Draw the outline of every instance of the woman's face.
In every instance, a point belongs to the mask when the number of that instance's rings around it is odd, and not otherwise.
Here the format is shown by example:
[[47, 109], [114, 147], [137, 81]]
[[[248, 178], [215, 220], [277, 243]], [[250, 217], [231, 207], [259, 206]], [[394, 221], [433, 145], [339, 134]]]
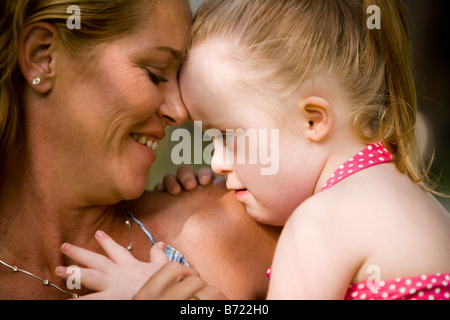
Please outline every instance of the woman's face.
[[144, 17], [143, 22], [132, 33], [106, 43], [100, 44], [94, 49], [94, 54], [86, 61], [80, 61], [67, 54], [59, 55], [57, 79], [48, 99], [51, 112], [45, 119], [47, 146], [54, 172], [64, 177], [71, 189], [88, 201], [97, 204], [109, 204], [111, 200], [135, 199], [141, 195], [145, 187], [149, 170], [156, 158], [155, 150], [159, 141], [164, 138], [166, 125], [180, 125], [186, 121], [188, 116], [180, 96], [178, 81], [178, 72], [181, 65], [192, 17], [187, 0], [163, 0], [142, 13]]

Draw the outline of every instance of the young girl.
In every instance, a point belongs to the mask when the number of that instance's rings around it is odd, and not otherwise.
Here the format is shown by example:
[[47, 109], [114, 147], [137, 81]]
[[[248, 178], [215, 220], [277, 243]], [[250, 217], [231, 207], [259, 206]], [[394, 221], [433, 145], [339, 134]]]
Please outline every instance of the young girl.
[[[222, 0], [208, 2], [197, 13], [189, 45], [188, 57], [180, 78], [183, 98], [192, 119], [202, 121], [204, 129], [215, 128], [226, 134], [227, 129], [260, 129], [275, 130], [279, 137], [278, 145], [267, 152], [279, 153], [279, 171], [273, 176], [260, 175], [263, 165], [229, 163], [216, 154], [219, 149], [235, 148], [234, 136], [215, 140], [216, 151], [212, 165], [214, 172], [226, 176], [228, 189], [236, 192], [236, 198], [257, 221], [270, 225], [285, 226], [278, 244], [270, 274], [269, 299], [450, 299], [450, 215], [429, 193], [432, 189], [416, 140], [416, 98], [410, 63], [410, 47], [406, 16], [400, 0], [373, 0], [367, 1], [345, 0]], [[382, 28], [372, 28], [367, 22], [379, 10]]]

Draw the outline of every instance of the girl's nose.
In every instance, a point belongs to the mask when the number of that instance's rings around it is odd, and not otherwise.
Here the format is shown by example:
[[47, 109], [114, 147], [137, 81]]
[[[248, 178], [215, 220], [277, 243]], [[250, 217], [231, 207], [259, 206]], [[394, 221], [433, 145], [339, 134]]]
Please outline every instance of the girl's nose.
[[230, 174], [233, 170], [233, 166], [231, 162], [227, 157], [224, 148], [220, 148], [221, 146], [218, 147], [216, 146], [213, 157], [211, 163], [211, 167], [214, 172], [214, 173], [225, 176]]

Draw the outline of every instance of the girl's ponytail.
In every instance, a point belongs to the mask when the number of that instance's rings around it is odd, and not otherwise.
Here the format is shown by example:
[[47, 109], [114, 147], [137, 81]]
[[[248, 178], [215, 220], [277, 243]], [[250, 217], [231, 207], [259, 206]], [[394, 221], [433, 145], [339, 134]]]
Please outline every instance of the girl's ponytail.
[[385, 66], [385, 88], [384, 105], [379, 116], [379, 136], [395, 157], [396, 166], [402, 172], [407, 173], [412, 180], [420, 184], [427, 192], [432, 190], [427, 177], [429, 169], [424, 166], [424, 156], [420, 153], [416, 139], [417, 98], [411, 65], [411, 50], [410, 37], [405, 9], [401, 0], [364, 0], [364, 6], [365, 10], [372, 5], [378, 6], [381, 14], [381, 29], [366, 29], [365, 43], [364, 47], [366, 52], [363, 57], [370, 59], [379, 54]]

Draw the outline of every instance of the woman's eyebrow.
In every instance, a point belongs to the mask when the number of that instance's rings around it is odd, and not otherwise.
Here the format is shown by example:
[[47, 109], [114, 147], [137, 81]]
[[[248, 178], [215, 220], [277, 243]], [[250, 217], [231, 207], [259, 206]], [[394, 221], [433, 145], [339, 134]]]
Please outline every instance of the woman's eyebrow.
[[155, 49], [157, 49], [161, 51], [169, 52], [174, 58], [174, 59], [179, 60], [184, 60], [185, 56], [185, 53], [175, 49], [171, 47], [165, 46], [159, 46]]

